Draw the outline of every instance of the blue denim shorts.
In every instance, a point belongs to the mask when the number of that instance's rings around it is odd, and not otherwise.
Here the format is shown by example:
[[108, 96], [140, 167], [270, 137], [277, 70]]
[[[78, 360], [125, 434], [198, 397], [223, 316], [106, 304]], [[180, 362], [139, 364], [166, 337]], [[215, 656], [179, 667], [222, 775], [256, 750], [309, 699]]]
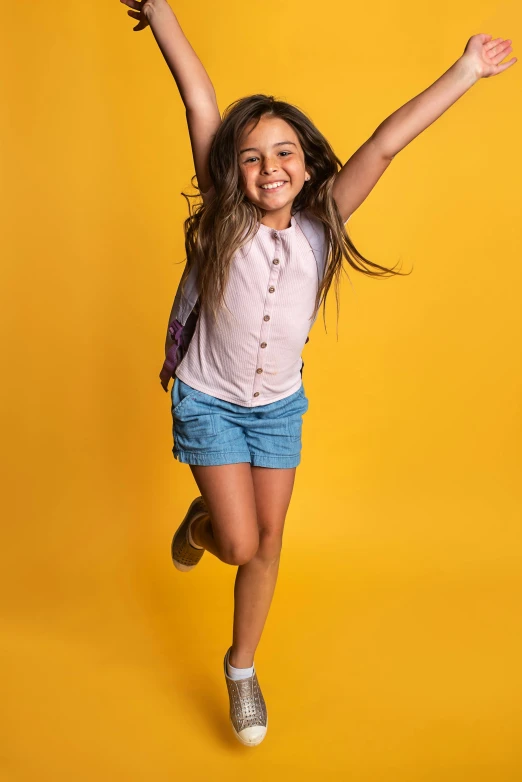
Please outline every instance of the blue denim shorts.
[[171, 391], [174, 446], [172, 450], [175, 458], [181, 462], [196, 465], [219, 465], [243, 462], [249, 462], [254, 466], [277, 468], [295, 467], [300, 463], [302, 423], [302, 416], [309, 408], [303, 385], [290, 396], [274, 402], [254, 407], [247, 407], [225, 401], [197, 390], [175, 377]]

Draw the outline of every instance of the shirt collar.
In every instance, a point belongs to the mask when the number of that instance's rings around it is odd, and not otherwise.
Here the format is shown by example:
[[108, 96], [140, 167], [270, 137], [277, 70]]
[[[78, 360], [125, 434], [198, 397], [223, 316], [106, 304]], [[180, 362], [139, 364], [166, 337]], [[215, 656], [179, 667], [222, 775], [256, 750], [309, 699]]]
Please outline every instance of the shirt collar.
[[291, 222], [290, 226], [285, 229], [278, 230], [265, 225], [258, 221], [259, 229], [260, 231], [268, 235], [270, 234], [274, 236], [279, 235], [286, 236], [290, 235], [295, 232], [296, 224], [295, 214], [291, 218]]

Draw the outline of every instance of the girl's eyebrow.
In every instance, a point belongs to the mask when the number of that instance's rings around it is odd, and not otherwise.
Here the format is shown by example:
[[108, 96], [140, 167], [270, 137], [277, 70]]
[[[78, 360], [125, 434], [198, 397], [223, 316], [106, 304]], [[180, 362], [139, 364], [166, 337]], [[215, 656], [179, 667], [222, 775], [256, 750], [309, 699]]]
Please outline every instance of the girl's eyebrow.
[[[291, 144], [295, 146], [297, 146], [294, 142], [288, 141], [281, 141], [283, 142], [278, 142], [273, 145], [274, 147], [282, 145]], [[247, 148], [240, 150], [240, 154], [241, 154], [248, 151], [255, 151], [259, 152], [260, 150], [256, 148]]]

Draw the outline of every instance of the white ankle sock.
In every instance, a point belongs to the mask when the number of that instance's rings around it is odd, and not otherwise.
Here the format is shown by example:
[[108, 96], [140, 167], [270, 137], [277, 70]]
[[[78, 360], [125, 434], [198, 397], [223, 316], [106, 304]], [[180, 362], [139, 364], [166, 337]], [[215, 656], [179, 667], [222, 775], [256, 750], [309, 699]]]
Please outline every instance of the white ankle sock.
[[191, 527], [193, 522], [191, 521], [188, 528], [188, 538], [189, 544], [193, 547], [197, 549], [203, 549], [204, 547], [197, 545], [193, 540], [191, 534]]
[[238, 680], [252, 676], [254, 672], [254, 664], [250, 667], [246, 668], [237, 668], [230, 665], [227, 658], [227, 674], [230, 678], [234, 680]]

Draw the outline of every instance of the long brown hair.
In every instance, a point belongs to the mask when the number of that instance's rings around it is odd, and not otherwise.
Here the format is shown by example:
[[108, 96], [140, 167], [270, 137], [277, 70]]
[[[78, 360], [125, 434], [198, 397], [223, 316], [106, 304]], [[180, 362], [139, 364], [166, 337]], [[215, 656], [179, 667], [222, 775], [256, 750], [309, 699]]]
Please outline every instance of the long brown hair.
[[327, 294], [335, 277], [337, 317], [339, 313], [339, 281], [344, 257], [353, 268], [367, 275], [377, 277], [401, 274], [371, 261], [358, 252], [347, 232], [332, 193], [335, 177], [342, 164], [326, 139], [303, 112], [293, 105], [263, 94], [255, 94], [238, 100], [228, 106], [213, 140], [209, 160], [209, 171], [215, 192], [210, 201], [192, 206], [188, 199], [200, 197], [183, 193], [189, 204], [189, 216], [184, 222], [187, 263], [182, 278], [184, 282], [193, 264], [197, 265], [200, 303], [207, 305], [215, 315], [219, 301], [225, 303], [224, 296], [231, 261], [235, 252], [255, 235], [258, 223], [266, 212], [248, 199], [241, 188], [241, 174], [238, 157], [239, 143], [243, 130], [254, 120], [259, 121], [262, 116], [279, 117], [292, 126], [304, 151], [305, 164], [311, 176], [293, 201], [292, 214], [305, 208], [324, 224], [329, 250], [325, 271], [317, 293], [313, 317], [323, 302], [325, 316]]

